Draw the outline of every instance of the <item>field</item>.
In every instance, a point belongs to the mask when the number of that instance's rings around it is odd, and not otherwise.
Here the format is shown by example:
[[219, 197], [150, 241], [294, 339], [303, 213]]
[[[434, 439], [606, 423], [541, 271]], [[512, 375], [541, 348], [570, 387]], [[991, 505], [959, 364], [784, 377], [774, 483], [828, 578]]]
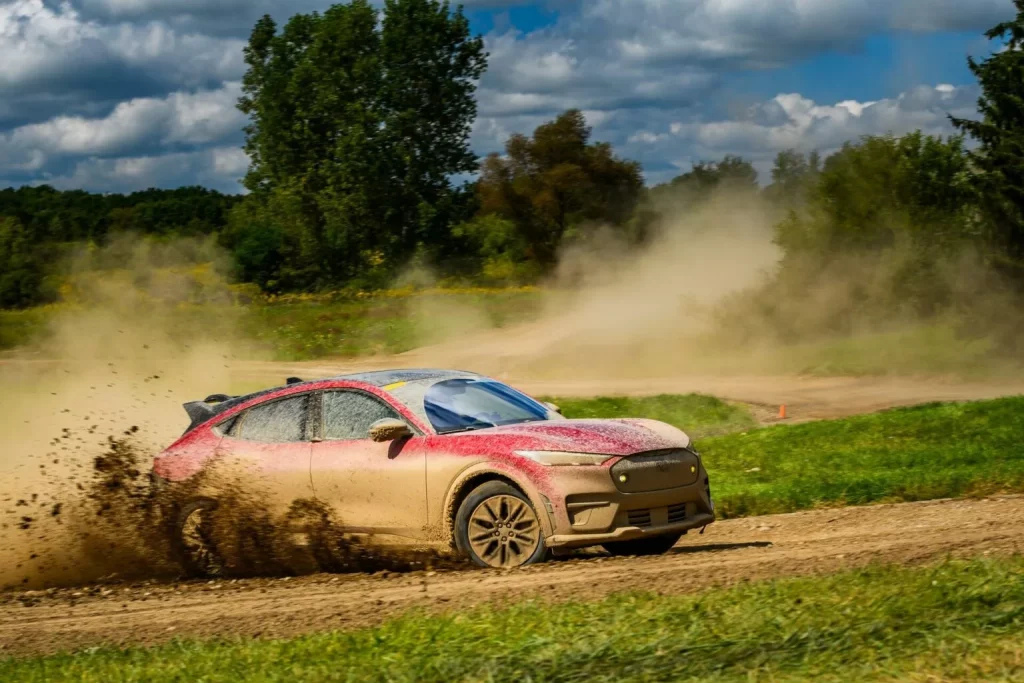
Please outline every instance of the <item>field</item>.
[[1024, 429], [1024, 397], [982, 402], [926, 405], [837, 420], [752, 430], [753, 420], [745, 410], [708, 396], [661, 396], [646, 399], [604, 398], [586, 400], [554, 399], [570, 417], [613, 417], [621, 415], [648, 415], [690, 431], [712, 477], [719, 517], [733, 517], [781, 513], [823, 506], [860, 505], [881, 502], [901, 502], [1024, 491], [1024, 450], [1019, 446]]
[[[242, 346], [247, 354], [285, 362], [389, 356], [436, 344], [456, 345], [493, 341], [494, 334], [524, 323], [535, 323], [541, 337], [562, 324], [558, 310], [575, 307], [565, 292], [534, 287], [496, 288], [403, 288], [371, 292], [343, 291], [312, 295], [272, 296], [218, 289], [205, 294], [200, 284], [192, 300], [168, 302], [139, 291], [135, 306], [144, 308], [142, 317], [135, 311], [121, 311], [125, 316], [145, 318], [157, 310], [160, 330], [176, 344], [190, 344], [197, 337]], [[1024, 368], [1019, 357], [1000, 350], [991, 338], [971, 336], [970, 330], [952, 321], [942, 321], [810, 339], [760, 347], [736, 346], [720, 335], [699, 333], [678, 342], [687, 348], [672, 362], [688, 373], [798, 374], [812, 376], [948, 376], [976, 380], [1024, 377]], [[0, 352], [17, 353], [44, 343], [54, 326], [89, 307], [82, 303], [58, 304], [20, 311], [0, 310]], [[639, 345], [639, 355], [656, 334], [648, 331], [629, 343]], [[664, 352], [663, 344], [650, 352]]]
[[688, 595], [663, 596], [651, 591], [613, 594], [600, 601], [550, 604], [532, 599], [507, 608], [482, 607], [446, 617], [414, 612], [373, 629], [319, 634], [278, 641], [181, 642], [148, 650], [101, 650], [78, 655], [0, 662], [0, 679], [26, 681], [83, 680], [281, 680], [440, 681], [463, 680], [520, 681], [834, 680], [839, 681], [907, 678], [1024, 679], [1024, 559], [953, 561], [918, 568], [874, 567], [822, 577], [777, 580]]

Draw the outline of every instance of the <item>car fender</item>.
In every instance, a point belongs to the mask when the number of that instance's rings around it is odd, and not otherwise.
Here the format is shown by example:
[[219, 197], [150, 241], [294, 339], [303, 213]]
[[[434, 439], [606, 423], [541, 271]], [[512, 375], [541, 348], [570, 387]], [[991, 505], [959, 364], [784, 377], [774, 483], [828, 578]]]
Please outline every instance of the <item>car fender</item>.
[[454, 527], [454, 521], [458, 511], [455, 508], [456, 502], [466, 490], [466, 486], [475, 478], [489, 476], [509, 480], [527, 496], [538, 515], [544, 537], [554, 534], [554, 529], [548, 504], [536, 485], [513, 467], [502, 462], [488, 461], [469, 466], [453, 478], [445, 497], [443, 522], [448, 534], [452, 534]]

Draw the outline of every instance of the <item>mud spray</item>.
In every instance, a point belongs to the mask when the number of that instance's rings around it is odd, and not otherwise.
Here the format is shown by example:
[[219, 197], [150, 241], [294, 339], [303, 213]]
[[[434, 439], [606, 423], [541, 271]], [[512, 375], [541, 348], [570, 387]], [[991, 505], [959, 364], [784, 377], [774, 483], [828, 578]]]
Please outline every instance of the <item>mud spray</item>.
[[[192, 489], [153, 490], [148, 475], [153, 455], [179, 436], [188, 421], [181, 404], [229, 387], [231, 359], [259, 357], [256, 349], [235, 332], [239, 312], [219, 271], [217, 254], [210, 245], [178, 243], [155, 248], [144, 242], [123, 240], [106, 249], [81, 254], [74, 264], [65, 301], [54, 311], [52, 331], [33, 355], [0, 364], [0, 431], [4, 436], [0, 467], [0, 586], [36, 587], [183, 575], [171, 534], [180, 507], [193, 493]], [[432, 553], [392, 555], [344, 537], [331, 513], [313, 501], [295, 501], [287, 511], [266, 510], [257, 484], [221, 474], [216, 482], [197, 480], [194, 486], [217, 487], [221, 504], [213, 518], [214, 540], [224, 559], [224, 574], [236, 576], [408, 568], [434, 562]]]

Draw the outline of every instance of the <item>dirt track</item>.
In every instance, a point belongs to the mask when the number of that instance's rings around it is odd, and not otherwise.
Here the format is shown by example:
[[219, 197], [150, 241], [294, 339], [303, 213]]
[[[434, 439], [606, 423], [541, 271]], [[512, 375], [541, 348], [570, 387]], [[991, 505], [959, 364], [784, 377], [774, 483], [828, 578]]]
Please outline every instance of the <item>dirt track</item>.
[[655, 558], [610, 558], [603, 556], [564, 560], [513, 572], [467, 570], [385, 575], [316, 576], [288, 579], [95, 586], [87, 589], [68, 589], [0, 594], [0, 652], [20, 654], [84, 648], [99, 644], [153, 644], [179, 637], [237, 636], [280, 637], [307, 632], [372, 625], [413, 606], [445, 611], [463, 609], [476, 604], [534, 597], [552, 600], [597, 598], [614, 591], [638, 589], [680, 593], [741, 581], [827, 572], [879, 562], [907, 564], [983, 554], [1003, 555], [1024, 552], [1024, 495], [995, 498], [824, 510], [721, 522], [709, 527], [705, 536], [687, 536], [671, 554]]

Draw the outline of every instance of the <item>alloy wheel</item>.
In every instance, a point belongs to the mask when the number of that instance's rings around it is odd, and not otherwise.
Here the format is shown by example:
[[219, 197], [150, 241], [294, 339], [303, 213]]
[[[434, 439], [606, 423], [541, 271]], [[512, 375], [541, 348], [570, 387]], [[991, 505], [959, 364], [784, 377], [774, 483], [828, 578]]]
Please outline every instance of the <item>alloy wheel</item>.
[[473, 552], [490, 567], [508, 568], [522, 566], [534, 555], [541, 540], [541, 530], [536, 514], [528, 503], [512, 495], [496, 495], [482, 501], [472, 512], [469, 519], [468, 539]]

